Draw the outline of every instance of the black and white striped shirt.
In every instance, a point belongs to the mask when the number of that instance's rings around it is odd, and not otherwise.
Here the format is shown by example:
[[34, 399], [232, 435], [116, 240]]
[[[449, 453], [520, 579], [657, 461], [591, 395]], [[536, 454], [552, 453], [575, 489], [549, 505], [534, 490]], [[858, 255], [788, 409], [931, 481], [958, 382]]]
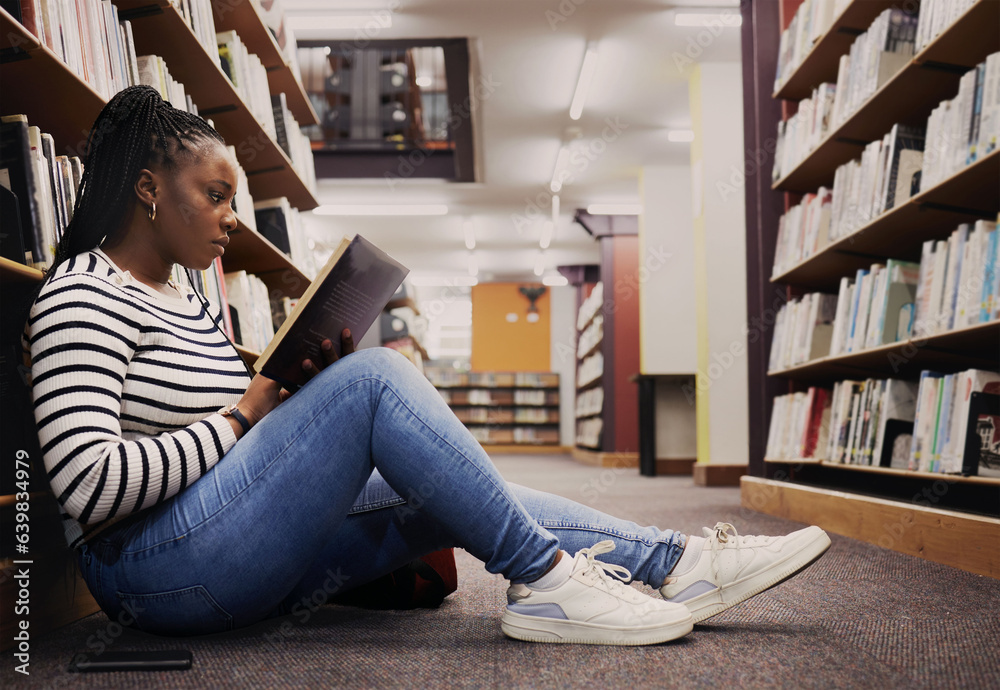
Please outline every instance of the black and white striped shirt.
[[237, 354], [191, 290], [181, 290], [175, 299], [155, 292], [116, 267], [104, 253], [95, 249], [63, 263], [43, 288], [29, 315], [27, 334], [31, 352], [34, 413], [49, 482], [65, 515], [68, 542], [75, 546], [115, 520], [173, 497], [206, 473], [237, 441], [229, 422], [216, 411], [240, 399], [250, 380]]

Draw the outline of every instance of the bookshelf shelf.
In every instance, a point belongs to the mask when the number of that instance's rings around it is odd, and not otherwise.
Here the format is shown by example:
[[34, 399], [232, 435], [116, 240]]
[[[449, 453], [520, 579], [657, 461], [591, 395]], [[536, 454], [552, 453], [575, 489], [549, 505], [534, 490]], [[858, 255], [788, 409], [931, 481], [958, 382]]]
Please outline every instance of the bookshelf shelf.
[[773, 93], [772, 97], [789, 100], [800, 100], [810, 96], [813, 88], [820, 83], [836, 81], [839, 57], [850, 50], [851, 45], [858, 35], [865, 32], [874, 19], [884, 10], [898, 4], [892, 0], [854, 0], [844, 9], [839, 17], [835, 18], [827, 32], [817, 40], [802, 62], [782, 85]]
[[598, 376], [587, 381], [577, 385], [577, 391], [580, 392], [591, 389], [596, 387], [600, 384], [602, 380], [603, 374]]
[[[543, 373], [535, 375], [510, 372], [476, 372], [464, 373], [431, 371], [428, 376], [459, 420], [468, 427], [482, 445], [495, 448], [504, 445], [546, 447], [560, 447], [560, 414], [558, 373]], [[518, 393], [530, 392], [542, 395], [541, 401], [517, 400]], [[527, 416], [539, 416], [544, 412], [545, 419], [517, 420], [519, 412]], [[524, 377], [536, 376], [540, 385], [529, 385]]]
[[823, 467], [855, 472], [861, 472], [918, 479], [930, 479], [958, 483], [1000, 487], [1000, 478], [958, 475], [905, 470], [887, 467], [874, 466], [854, 465], [827, 462], [814, 459], [794, 459], [782, 460], [765, 458], [764, 462], [776, 465], [822, 465]]
[[204, 118], [210, 118], [229, 144], [236, 148], [237, 158], [247, 174], [251, 193], [258, 201], [285, 195], [291, 205], [303, 211], [317, 207], [318, 203], [310, 190], [292, 167], [291, 161], [280, 147], [265, 131], [243, 101], [223, 71], [219, 62], [207, 53], [176, 8], [167, 0], [116, 0], [123, 19], [131, 19], [137, 54], [157, 54], [165, 60], [173, 77], [183, 84]]
[[259, 357], [261, 353], [251, 350], [250, 350], [238, 345], [234, 345], [241, 358], [242, 358], [247, 365], [252, 367], [253, 365]]
[[[981, 27], [1000, 25], [1000, 4], [994, 0], [980, 0], [877, 91], [791, 171], [772, 185], [772, 189], [804, 193], [832, 184], [836, 168], [860, 155], [864, 145], [882, 137], [897, 123], [906, 125], [925, 124], [927, 113], [941, 101], [955, 96], [961, 75], [970, 67], [984, 60], [987, 55], [1000, 49], [1000, 32], [981, 31]], [[832, 63], [835, 71], [837, 55]]]
[[834, 242], [783, 273], [770, 279], [772, 283], [782, 283], [828, 291], [837, 289], [840, 278], [887, 257], [908, 260], [919, 260], [921, 244], [928, 239], [945, 239], [957, 224], [984, 218], [995, 218], [995, 211], [989, 210], [1000, 207], [1000, 150], [996, 150], [929, 189], [913, 197], [903, 204], [884, 213], [853, 233]]
[[923, 338], [913, 338], [842, 355], [823, 357], [794, 367], [768, 372], [768, 376], [811, 381], [826, 381], [849, 378], [886, 377], [918, 377], [921, 369], [933, 369], [950, 372], [971, 368], [994, 369], [997, 364], [997, 355], [1000, 351], [1000, 319]]
[[291, 259], [260, 233], [250, 228], [237, 216], [238, 228], [230, 234], [230, 242], [223, 257], [223, 266], [226, 271], [242, 270], [259, 275], [268, 287], [282, 295], [295, 298], [303, 295], [311, 280], [292, 263]]
[[44, 278], [42, 272], [38, 270], [18, 263], [4, 257], [0, 257], [0, 282], [5, 283], [28, 283], [41, 281]]
[[217, 32], [235, 30], [249, 51], [257, 55], [267, 71], [270, 90], [272, 94], [285, 92], [287, 105], [301, 127], [319, 124], [319, 119], [302, 86], [295, 77], [289, 64], [277, 43], [271, 31], [267, 28], [259, 14], [256, 5], [252, 2], [212, 2], [214, 19]]

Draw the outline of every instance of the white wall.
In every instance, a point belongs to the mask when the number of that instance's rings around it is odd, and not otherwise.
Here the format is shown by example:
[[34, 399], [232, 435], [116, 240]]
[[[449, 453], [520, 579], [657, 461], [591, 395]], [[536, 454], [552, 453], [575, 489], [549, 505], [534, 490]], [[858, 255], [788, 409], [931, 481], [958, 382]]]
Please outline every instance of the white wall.
[[646, 166], [642, 171], [639, 184], [644, 214], [640, 218], [639, 264], [648, 271], [642, 277], [640, 296], [640, 367], [643, 374], [693, 374], [697, 365], [696, 319], [694, 293], [694, 243], [691, 204], [691, 174], [689, 165], [676, 166]]
[[682, 386], [693, 382], [693, 378], [670, 377], [657, 380], [655, 385], [656, 455], [656, 459], [691, 459], [696, 457], [697, 447], [695, 409], [694, 401], [686, 395]]
[[[704, 217], [705, 266], [707, 281], [707, 370], [699, 373], [708, 377], [710, 463], [742, 464], [748, 461], [748, 397], [746, 343], [746, 261], [743, 170], [742, 74], [740, 63], [701, 63], [702, 181]], [[699, 451], [699, 461], [705, 460]]]
[[560, 373], [560, 429], [561, 445], [572, 447], [575, 443], [575, 426], [574, 411], [575, 405], [576, 323], [576, 288], [571, 285], [561, 287], [550, 287], [551, 313], [550, 325], [551, 333], [551, 371]]

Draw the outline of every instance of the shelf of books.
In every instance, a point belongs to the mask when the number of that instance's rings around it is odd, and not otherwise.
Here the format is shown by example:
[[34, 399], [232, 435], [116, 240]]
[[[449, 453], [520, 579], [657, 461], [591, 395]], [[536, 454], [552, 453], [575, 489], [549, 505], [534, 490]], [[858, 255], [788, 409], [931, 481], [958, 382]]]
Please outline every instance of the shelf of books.
[[[751, 387], [751, 401], [771, 411], [766, 430], [753, 452], [762, 471], [744, 481], [744, 502], [800, 521], [822, 519], [847, 535], [878, 542], [876, 520], [910, 519], [920, 495], [933, 497], [919, 506], [950, 517], [936, 528], [953, 530], [954, 539], [928, 536], [929, 522], [890, 540], [892, 548], [982, 573], [1000, 577], [1000, 556], [984, 556], [987, 544], [974, 536], [986, 524], [995, 536], [1000, 528], [1000, 236], [1000, 31], [1000, 3], [995, 0], [927, 0], [904, 11], [898, 4], [849, 0], [804, 0], [780, 39], [774, 98], [799, 99], [779, 122], [770, 193], [760, 184], [751, 203], [759, 208], [782, 192], [784, 211], [771, 226], [748, 221], [748, 231], [774, 247], [773, 261], [764, 250], [757, 272], [758, 294], [785, 293], [765, 316], [771, 348], [762, 352], [768, 378]], [[764, 109], [759, 92], [747, 96], [757, 118]], [[822, 491], [825, 518], [809, 506]], [[753, 34], [774, 36], [771, 27]]]
[[559, 390], [559, 373], [504, 372], [461, 372], [441, 367], [426, 367], [425, 373], [444, 399], [477, 440], [489, 450], [495, 450], [500, 446], [558, 447], [560, 443]]
[[[985, 27], [1000, 25], [1000, 4], [992, 0], [956, 0], [948, 5], [958, 14], [935, 38], [915, 53], [915, 39], [921, 27], [919, 17], [897, 9], [880, 13], [867, 31], [856, 38], [847, 53], [840, 55], [836, 81], [813, 84], [812, 95], [797, 102], [798, 110], [779, 127], [772, 177], [775, 189], [805, 193], [833, 183], [837, 167], [859, 156], [866, 144], [882, 137], [894, 126], [926, 126], [928, 112], [941, 101], [954, 96], [960, 79], [990, 54], [1000, 50], [1000, 32], [985, 31]], [[865, 5], [869, 3], [855, 1], [851, 5]]]
[[574, 411], [576, 422], [576, 446], [586, 450], [602, 450], [604, 398], [603, 378], [604, 366], [602, 347], [604, 339], [604, 327], [603, 308], [604, 298], [603, 283], [598, 282], [579, 308], [577, 318], [577, 368], [576, 397]]
[[[298, 212], [316, 207], [311, 151], [297, 124], [316, 121], [290, 87], [275, 93], [275, 83], [298, 83], [270, 38], [271, 48], [259, 48], [270, 34], [252, 3], [214, 4], [220, 21], [213, 24], [212, 2], [196, 0], [177, 6], [165, 1], [103, 3], [84, 0], [64, 7], [57, 22], [54, 4], [41, 5], [42, 15], [15, 16], [0, 7], [0, 108], [0, 167], [5, 173], [0, 190], [0, 222], [6, 230], [0, 237], [0, 288], [4, 304], [4, 334], [24, 325], [13, 323], [14, 305], [41, 281], [72, 213], [82, 174], [89, 128], [113, 94], [133, 84], [150, 84], [175, 106], [208, 118], [225, 137], [238, 164], [237, 224], [224, 257], [204, 272], [175, 270], [174, 280], [201, 293], [220, 310], [227, 331], [243, 358], [252, 362], [309, 283], [316, 270]], [[4, 449], [33, 447], [34, 477], [42, 477], [29, 406], [20, 368], [20, 353], [7, 349], [7, 337], [0, 357], [5, 424]], [[71, 584], [57, 578], [39, 584], [39, 598], [53, 602], [37, 619], [38, 633], [97, 609], [81, 581]], [[36, 530], [33, 517], [33, 543], [50, 562], [66, 552], [61, 527]], [[32, 501], [32, 514], [58, 514], [46, 487], [40, 484]], [[77, 27], [55, 42], [51, 29], [65, 24]], [[5, 567], [12, 552], [9, 544], [0, 545], [0, 564]], [[0, 510], [12, 490], [5, 484], [0, 496]], [[268, 79], [267, 68], [290, 74]], [[62, 596], [62, 591], [82, 593], [84, 599]]]

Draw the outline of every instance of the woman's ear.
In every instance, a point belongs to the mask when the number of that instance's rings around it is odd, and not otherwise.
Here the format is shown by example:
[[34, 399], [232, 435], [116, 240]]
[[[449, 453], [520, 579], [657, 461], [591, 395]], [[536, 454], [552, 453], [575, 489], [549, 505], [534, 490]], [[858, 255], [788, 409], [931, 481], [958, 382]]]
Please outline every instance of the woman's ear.
[[149, 208], [156, 200], [156, 178], [154, 173], [147, 169], [142, 169], [135, 184], [135, 191], [139, 202]]

